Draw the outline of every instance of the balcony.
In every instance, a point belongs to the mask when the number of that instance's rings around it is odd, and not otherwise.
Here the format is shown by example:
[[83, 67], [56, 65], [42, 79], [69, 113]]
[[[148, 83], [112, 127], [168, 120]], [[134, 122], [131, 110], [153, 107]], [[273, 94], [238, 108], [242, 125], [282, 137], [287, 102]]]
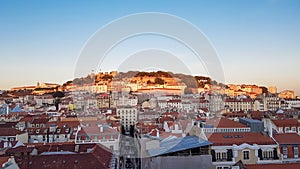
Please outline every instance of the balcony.
[[271, 158], [266, 158], [262, 159], [258, 159], [257, 164], [275, 164], [283, 162], [279, 159]]

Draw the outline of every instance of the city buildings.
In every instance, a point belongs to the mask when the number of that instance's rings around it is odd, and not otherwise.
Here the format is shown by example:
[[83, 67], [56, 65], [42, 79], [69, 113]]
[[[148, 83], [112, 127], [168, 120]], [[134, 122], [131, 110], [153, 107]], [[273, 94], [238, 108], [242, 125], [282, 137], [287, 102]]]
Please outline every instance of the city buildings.
[[33, 168], [38, 166], [50, 168], [171, 168], [211, 168], [222, 169], [235, 168], [276, 167], [286, 163], [292, 167], [299, 165], [300, 101], [289, 91], [277, 92], [276, 88], [269, 88], [269, 93], [256, 85], [229, 85], [225, 87], [214, 84], [204, 84], [203, 80], [197, 89], [191, 89], [185, 94], [186, 85], [182, 83], [180, 78], [162, 77], [164, 84], [156, 84], [156, 77], [143, 78], [135, 76], [131, 78], [118, 76], [118, 72], [112, 73], [90, 74], [87, 79], [81, 78], [68, 82], [61, 86], [53, 84], [43, 84], [33, 87], [16, 88], [0, 95], [0, 149], [0, 162], [5, 166], [24, 168]]

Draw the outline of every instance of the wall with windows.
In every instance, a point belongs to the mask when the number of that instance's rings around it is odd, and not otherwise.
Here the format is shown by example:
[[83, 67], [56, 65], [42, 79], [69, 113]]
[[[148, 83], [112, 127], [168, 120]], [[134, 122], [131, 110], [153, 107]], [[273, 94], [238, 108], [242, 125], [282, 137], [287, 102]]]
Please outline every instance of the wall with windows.
[[244, 149], [246, 150], [241, 150], [237, 151], [237, 157], [234, 159], [237, 161], [241, 160], [244, 164], [256, 164], [257, 160], [258, 162], [258, 158], [255, 154], [255, 150], [249, 149]]

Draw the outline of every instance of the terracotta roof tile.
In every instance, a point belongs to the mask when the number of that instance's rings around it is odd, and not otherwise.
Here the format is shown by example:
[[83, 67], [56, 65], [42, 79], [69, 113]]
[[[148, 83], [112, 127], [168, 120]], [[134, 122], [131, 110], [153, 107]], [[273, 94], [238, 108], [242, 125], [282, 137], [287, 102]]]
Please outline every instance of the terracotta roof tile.
[[278, 127], [295, 127], [293, 126], [297, 127], [300, 126], [300, 124], [297, 119], [280, 119], [276, 120], [272, 120], [273, 123]]
[[1, 166], [8, 161], [9, 157], [0, 157], [0, 166]]
[[244, 143], [251, 144], [267, 145], [276, 144], [269, 136], [261, 134], [262, 133], [243, 132], [233, 132], [231, 133], [219, 133], [207, 134], [207, 137], [209, 141], [213, 143], [214, 146], [227, 145], [234, 145], [232, 144], [240, 145]]
[[237, 122], [234, 121], [223, 117], [224, 118], [218, 118], [208, 119], [206, 122], [206, 124], [212, 125], [217, 128], [247, 128], [249, 127], [241, 123]]
[[21, 131], [14, 128], [0, 128], [0, 136], [15, 136], [21, 134], [25, 133]]
[[285, 164], [256, 164], [246, 165], [246, 168], [249, 169], [282, 169], [286, 168], [291, 169], [299, 169], [300, 167], [300, 163], [287, 163]]
[[280, 144], [300, 144], [300, 136], [298, 134], [294, 133], [281, 133], [279, 134], [274, 134], [273, 136], [276, 141]]

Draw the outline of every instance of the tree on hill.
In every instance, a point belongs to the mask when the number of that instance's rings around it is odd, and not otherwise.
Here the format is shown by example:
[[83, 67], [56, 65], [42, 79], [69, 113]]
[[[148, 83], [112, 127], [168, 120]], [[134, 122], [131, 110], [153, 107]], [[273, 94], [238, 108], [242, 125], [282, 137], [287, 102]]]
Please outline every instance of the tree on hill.
[[111, 75], [105, 75], [101, 78], [105, 81], [112, 80], [113, 76]]
[[264, 86], [260, 86], [261, 90], [262, 88], [262, 93], [268, 93], [268, 88]]
[[56, 97], [60, 98], [65, 96], [66, 95], [62, 92], [60, 91], [56, 91], [58, 92], [55, 92], [52, 94], [53, 98], [58, 98]]
[[155, 80], [155, 84], [158, 84], [163, 85], [164, 84], [164, 80], [162, 78], [158, 77], [156, 77]]

